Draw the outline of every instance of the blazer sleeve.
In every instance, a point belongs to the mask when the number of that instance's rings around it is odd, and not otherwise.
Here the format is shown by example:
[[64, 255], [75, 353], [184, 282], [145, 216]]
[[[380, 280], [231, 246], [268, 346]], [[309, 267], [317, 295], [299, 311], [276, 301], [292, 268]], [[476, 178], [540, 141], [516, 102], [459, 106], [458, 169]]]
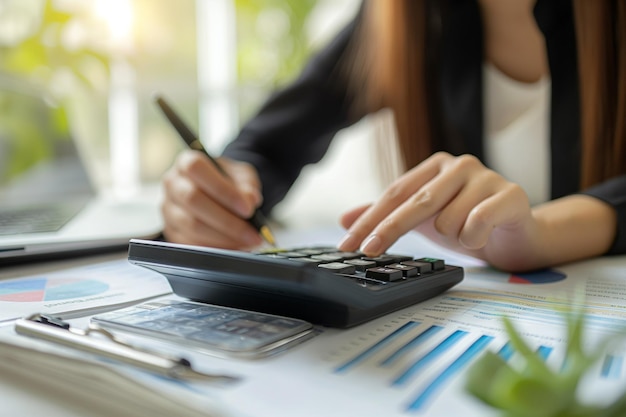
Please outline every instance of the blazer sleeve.
[[583, 194], [589, 195], [597, 198], [605, 202], [613, 207], [617, 215], [617, 227], [615, 240], [606, 255], [626, 254], [626, 175], [622, 175], [609, 180], [594, 186], [584, 191]]
[[272, 95], [261, 108], [257, 115], [244, 125], [237, 137], [225, 148], [223, 155], [238, 160], [249, 162], [258, 170], [262, 184], [263, 202], [261, 211], [267, 213], [285, 196], [305, 165], [317, 162], [325, 155], [332, 139], [337, 131], [355, 122], [358, 118], [352, 111], [350, 104], [351, 100], [342, 63], [342, 58], [346, 52], [357, 25], [357, 19], [342, 30], [328, 46], [310, 60], [298, 78], [292, 84]]

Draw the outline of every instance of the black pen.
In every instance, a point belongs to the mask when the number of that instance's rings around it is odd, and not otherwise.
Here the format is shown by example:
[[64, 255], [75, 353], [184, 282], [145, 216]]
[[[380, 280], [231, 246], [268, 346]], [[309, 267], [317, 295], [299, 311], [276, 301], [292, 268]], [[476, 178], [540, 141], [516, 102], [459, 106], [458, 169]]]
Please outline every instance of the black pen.
[[[164, 114], [188, 146], [192, 149], [203, 152], [215, 166], [221, 174], [227, 178], [231, 178], [225, 170], [220, 165], [206, 150], [198, 138], [161, 96], [156, 96], [155, 101]], [[255, 210], [251, 218], [247, 219], [259, 232], [262, 237], [271, 245], [275, 247], [276, 245], [275, 239], [268, 226], [265, 218], [259, 210]]]

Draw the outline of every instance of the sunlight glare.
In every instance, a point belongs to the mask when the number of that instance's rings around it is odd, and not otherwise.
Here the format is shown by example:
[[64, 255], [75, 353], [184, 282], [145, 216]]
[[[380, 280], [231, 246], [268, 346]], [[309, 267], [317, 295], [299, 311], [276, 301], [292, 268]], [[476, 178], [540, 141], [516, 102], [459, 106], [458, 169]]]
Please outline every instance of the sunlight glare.
[[103, 20], [107, 25], [110, 31], [111, 41], [113, 45], [120, 47], [128, 46], [131, 42], [131, 36], [133, 20], [133, 12], [130, 0], [95, 0], [93, 9], [95, 17]]

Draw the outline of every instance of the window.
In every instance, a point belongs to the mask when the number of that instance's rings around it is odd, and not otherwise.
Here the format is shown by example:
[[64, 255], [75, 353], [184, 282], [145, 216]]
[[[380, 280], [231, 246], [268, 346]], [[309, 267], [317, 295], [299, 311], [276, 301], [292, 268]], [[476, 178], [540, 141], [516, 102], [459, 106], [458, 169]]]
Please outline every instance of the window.
[[355, 12], [360, 0], [105, 0], [0, 0], [0, 73], [25, 78], [47, 90], [68, 109], [73, 132], [98, 184], [102, 187], [128, 191], [145, 182], [156, 182], [183, 147], [180, 140], [153, 104], [152, 99], [155, 92], [163, 93], [197, 131], [209, 151], [218, 152], [234, 136], [241, 123], [251, 117], [270, 91], [295, 77], [311, 52], [328, 41]]

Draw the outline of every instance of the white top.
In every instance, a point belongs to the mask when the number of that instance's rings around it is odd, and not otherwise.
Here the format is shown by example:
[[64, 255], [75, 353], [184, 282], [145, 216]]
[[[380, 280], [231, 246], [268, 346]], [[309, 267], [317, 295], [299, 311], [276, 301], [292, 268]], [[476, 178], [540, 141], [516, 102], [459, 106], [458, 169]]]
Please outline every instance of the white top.
[[484, 69], [485, 131], [485, 156], [487, 165], [510, 181], [519, 184], [526, 192], [532, 205], [550, 200], [550, 143], [549, 138], [550, 80], [547, 76], [534, 83], [524, 83], [511, 79], [491, 64], [486, 63]]

